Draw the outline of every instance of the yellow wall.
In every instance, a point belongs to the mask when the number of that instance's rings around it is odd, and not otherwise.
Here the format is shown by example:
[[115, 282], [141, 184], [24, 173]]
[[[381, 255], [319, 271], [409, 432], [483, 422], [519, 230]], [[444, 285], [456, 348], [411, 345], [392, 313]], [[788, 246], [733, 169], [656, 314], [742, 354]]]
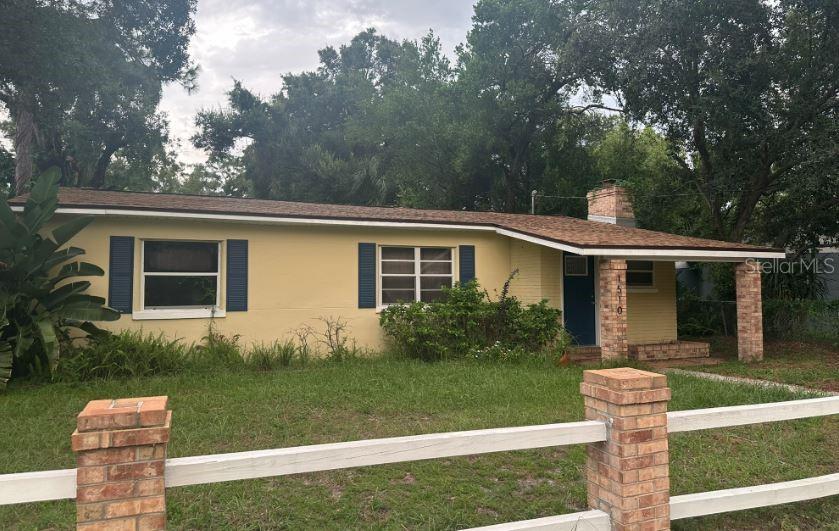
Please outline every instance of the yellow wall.
[[[381, 349], [384, 339], [375, 309], [358, 309], [358, 242], [373, 242], [386, 245], [443, 246], [476, 245], [476, 275], [484, 288], [495, 296], [512, 270], [519, 268], [519, 274], [511, 285], [511, 293], [526, 303], [535, 303], [546, 297], [552, 306], [562, 308], [562, 252], [483, 231], [461, 230], [410, 230], [390, 228], [279, 225], [122, 217], [98, 218], [70, 243], [88, 251], [85, 259], [106, 269], [106, 277], [92, 278], [92, 293], [107, 297], [110, 236], [134, 236], [135, 242], [134, 310], [140, 310], [140, 247], [142, 239], [178, 239], [209, 240], [246, 239], [249, 243], [249, 296], [247, 312], [230, 312], [215, 321], [220, 332], [240, 335], [244, 345], [289, 337], [292, 331], [304, 325], [322, 329], [319, 316], [340, 316], [349, 323], [349, 333], [362, 348]], [[634, 343], [676, 339], [675, 272], [672, 262], [656, 262], [654, 293], [628, 293], [629, 340]], [[131, 315], [123, 315], [119, 321], [103, 325], [112, 329], [139, 329], [189, 341], [199, 341], [207, 332], [209, 319], [176, 319], [134, 320]], [[220, 282], [222, 309], [224, 305], [224, 281]], [[223, 253], [220, 265], [223, 280], [225, 260]], [[458, 269], [455, 255], [455, 280]]]
[[511, 284], [510, 293], [526, 304], [538, 303], [543, 299], [547, 299], [552, 307], [562, 308], [561, 293], [562, 287], [561, 264], [562, 252], [549, 248], [518, 240], [510, 239], [510, 271], [518, 269], [518, 273]]
[[627, 294], [627, 305], [628, 339], [630, 343], [643, 343], [672, 341], [677, 340], [676, 287], [675, 266], [674, 262], [655, 261], [654, 266], [654, 285], [652, 289], [630, 288]]
[[[381, 229], [326, 226], [288, 226], [180, 220], [159, 220], [110, 217], [97, 219], [70, 243], [88, 251], [85, 259], [106, 269], [106, 277], [92, 278], [92, 293], [107, 297], [109, 250], [109, 236], [135, 236], [135, 261], [134, 310], [140, 310], [140, 240], [156, 238], [206, 240], [247, 239], [249, 243], [249, 299], [247, 312], [230, 312], [215, 321], [220, 332], [240, 335], [244, 344], [286, 337], [295, 329], [307, 324], [320, 329], [319, 316], [340, 316], [348, 321], [351, 333], [360, 347], [380, 348], [383, 341], [375, 309], [358, 309], [358, 242], [397, 245], [457, 246], [463, 244], [476, 245], [476, 275], [487, 290], [500, 289], [510, 270], [508, 239], [490, 232], [474, 231]], [[198, 341], [207, 333], [208, 319], [133, 320], [131, 315], [123, 315], [119, 321], [103, 325], [112, 329], [139, 329], [166, 334], [169, 338], [182, 338], [188, 341]], [[220, 265], [223, 280], [225, 260], [223, 255]], [[222, 309], [225, 297], [222, 291]]]

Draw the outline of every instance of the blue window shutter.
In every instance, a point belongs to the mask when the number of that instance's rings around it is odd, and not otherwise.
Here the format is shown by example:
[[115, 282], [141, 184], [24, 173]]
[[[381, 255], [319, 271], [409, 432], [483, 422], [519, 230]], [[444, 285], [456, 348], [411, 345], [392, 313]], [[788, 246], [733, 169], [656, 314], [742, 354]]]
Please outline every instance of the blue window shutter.
[[133, 309], [133, 294], [134, 238], [126, 236], [110, 236], [110, 252], [108, 278], [109, 276], [108, 305], [115, 310], [121, 313], [131, 313]]
[[358, 308], [376, 308], [376, 244], [372, 243], [359, 243], [358, 254]]
[[226, 260], [227, 270], [226, 297], [226, 311], [247, 311], [248, 307], [248, 240], [227, 240]]
[[461, 284], [462, 284], [475, 279], [475, 247], [472, 245], [461, 245], [459, 248], [459, 279]]

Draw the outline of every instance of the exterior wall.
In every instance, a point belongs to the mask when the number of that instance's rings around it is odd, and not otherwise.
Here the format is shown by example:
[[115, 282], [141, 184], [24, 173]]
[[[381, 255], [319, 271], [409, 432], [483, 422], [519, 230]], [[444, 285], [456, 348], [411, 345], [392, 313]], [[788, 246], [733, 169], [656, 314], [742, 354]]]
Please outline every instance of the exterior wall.
[[[217, 317], [214, 322], [221, 333], [241, 335], [241, 343], [265, 342], [288, 336], [295, 328], [308, 324], [320, 329], [319, 316], [340, 316], [348, 321], [351, 334], [359, 346], [373, 349], [382, 347], [384, 338], [380, 330], [376, 309], [358, 309], [358, 242], [397, 245], [431, 245], [456, 247], [462, 244], [476, 245], [476, 277], [489, 291], [500, 290], [510, 271], [510, 246], [508, 238], [480, 231], [434, 230], [410, 230], [383, 228], [271, 225], [241, 223], [108, 217], [97, 219], [70, 243], [87, 251], [86, 260], [102, 267], [107, 276], [92, 279], [91, 293], [108, 297], [109, 236], [134, 236], [135, 241], [134, 311], [140, 310], [140, 240], [145, 238], [211, 240], [244, 239], [249, 241], [249, 304], [247, 312], [229, 312], [223, 317]], [[105, 328], [143, 330], [189, 341], [198, 341], [207, 334], [208, 319], [135, 320], [126, 313], [119, 321], [102, 324]], [[225, 256], [222, 244], [221, 275], [224, 279]], [[224, 280], [220, 283], [222, 306], [224, 310]], [[458, 269], [455, 255], [455, 280]]]
[[654, 265], [654, 285], [651, 289], [643, 288], [628, 288], [627, 300], [628, 340], [634, 344], [673, 341], [677, 340], [676, 280], [674, 262], [656, 261]]
[[552, 307], [563, 309], [562, 295], [563, 283], [563, 274], [562, 263], [563, 255], [561, 251], [556, 250], [545, 247], [541, 247], [542, 259], [542, 280], [543, 298], [547, 299]]
[[[390, 228], [278, 225], [121, 217], [97, 218], [70, 243], [88, 251], [84, 259], [101, 267], [107, 272], [104, 277], [88, 279], [92, 282], [91, 293], [108, 298], [109, 236], [134, 236], [135, 242], [134, 311], [140, 311], [140, 247], [142, 239], [177, 239], [210, 240], [244, 239], [249, 241], [249, 304], [247, 312], [230, 312], [214, 320], [218, 330], [226, 334], [239, 334], [244, 345], [287, 337], [296, 329], [307, 324], [320, 329], [320, 316], [340, 316], [348, 321], [351, 335], [362, 348], [381, 349], [384, 340], [375, 309], [358, 309], [358, 242], [369, 242], [388, 245], [438, 245], [456, 247], [463, 244], [476, 245], [476, 277], [493, 296], [500, 290], [511, 271], [518, 268], [520, 273], [511, 284], [511, 293], [526, 303], [535, 303], [546, 297], [553, 307], [562, 308], [562, 251], [480, 231], [458, 230], [410, 230]], [[672, 262], [656, 262], [655, 278], [656, 292], [629, 292], [627, 301], [629, 341], [635, 343], [676, 340], [675, 275]], [[141, 330], [187, 341], [199, 341], [207, 334], [208, 318], [137, 320], [126, 313], [119, 321], [101, 324], [107, 328]], [[220, 296], [224, 310], [225, 246], [222, 244]], [[455, 274], [459, 271], [455, 257]]]
[[526, 304], [538, 303], [543, 299], [547, 299], [552, 307], [562, 308], [562, 252], [557, 250], [518, 240], [510, 239], [510, 272], [518, 268], [518, 274], [512, 282], [510, 288], [510, 293]]

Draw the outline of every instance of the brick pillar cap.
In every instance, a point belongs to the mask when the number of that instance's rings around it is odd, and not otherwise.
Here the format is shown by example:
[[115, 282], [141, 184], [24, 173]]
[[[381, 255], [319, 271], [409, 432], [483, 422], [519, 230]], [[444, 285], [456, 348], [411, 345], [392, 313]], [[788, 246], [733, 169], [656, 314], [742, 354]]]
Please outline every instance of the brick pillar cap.
[[77, 417], [77, 427], [79, 432], [100, 430], [129, 429], [143, 427], [162, 426], [166, 423], [168, 396], [155, 396], [133, 398], [96, 400], [90, 401]]
[[603, 386], [615, 390], [627, 390], [650, 389], [661, 388], [666, 387], [667, 381], [665, 375], [628, 367], [621, 368], [590, 370], [585, 370], [583, 382]]

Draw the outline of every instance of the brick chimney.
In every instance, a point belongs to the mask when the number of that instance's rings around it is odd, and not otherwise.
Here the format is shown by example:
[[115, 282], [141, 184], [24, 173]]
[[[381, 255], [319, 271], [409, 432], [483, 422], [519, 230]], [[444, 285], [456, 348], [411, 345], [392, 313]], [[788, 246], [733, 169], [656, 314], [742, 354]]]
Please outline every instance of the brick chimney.
[[588, 220], [616, 224], [633, 227], [636, 225], [631, 200], [627, 191], [624, 187], [618, 185], [613, 181], [604, 181], [600, 187], [587, 193], [588, 207]]

